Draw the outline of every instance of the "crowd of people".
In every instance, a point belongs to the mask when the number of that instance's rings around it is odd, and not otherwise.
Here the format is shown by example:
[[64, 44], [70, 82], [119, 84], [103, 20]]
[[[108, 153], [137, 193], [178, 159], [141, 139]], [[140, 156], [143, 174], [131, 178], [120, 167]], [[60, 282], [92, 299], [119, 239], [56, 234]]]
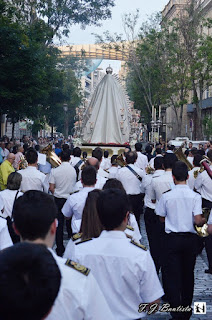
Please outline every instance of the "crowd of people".
[[[50, 142], [41, 138], [37, 141], [26, 136], [18, 144], [2, 141], [0, 151], [2, 158], [0, 169], [0, 295], [1, 319], [63, 320], [68, 319], [83, 320], [133, 320], [142, 318], [153, 307], [156, 312], [161, 302], [167, 302], [172, 319], [189, 319], [192, 314], [192, 302], [194, 286], [194, 269], [197, 255], [205, 248], [208, 260], [208, 267], [205, 271], [210, 278], [212, 270], [212, 140], [205, 146], [193, 147], [191, 143], [183, 151], [183, 157], [192, 167], [190, 171], [185, 161], [179, 161], [172, 145], [166, 149], [159, 143], [153, 148], [149, 143], [144, 150], [141, 142], [136, 143], [133, 149], [127, 145], [122, 155], [110, 155], [108, 151], [97, 146], [89, 156], [69, 141], [52, 140], [54, 153], [60, 158], [61, 164], [53, 169], [45, 154], [40, 153], [40, 148]], [[204, 238], [197, 235], [195, 225], [200, 228], [207, 222], [208, 235]], [[145, 223], [150, 251], [143, 244], [141, 223]], [[201, 163], [203, 156], [207, 156], [210, 171], [202, 170]], [[69, 240], [66, 246], [64, 239], [64, 226]], [[202, 214], [204, 208], [209, 214], [208, 221]]]

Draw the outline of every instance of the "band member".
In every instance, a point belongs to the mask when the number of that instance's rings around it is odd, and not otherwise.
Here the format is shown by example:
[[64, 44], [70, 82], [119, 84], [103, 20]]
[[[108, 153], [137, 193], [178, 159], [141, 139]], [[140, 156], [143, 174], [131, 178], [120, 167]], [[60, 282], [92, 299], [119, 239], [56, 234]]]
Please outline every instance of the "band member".
[[[198, 237], [194, 228], [193, 221], [201, 227], [205, 221], [202, 217], [201, 196], [193, 191], [186, 185], [186, 181], [188, 178], [188, 169], [185, 163], [177, 161], [174, 166], [172, 172], [175, 185], [174, 189], [163, 194], [156, 208], [156, 212], [160, 217], [161, 221], [165, 221], [165, 242], [166, 246], [164, 249], [166, 254], [165, 258], [166, 262], [166, 294], [171, 307], [175, 308], [179, 306], [190, 307], [192, 302], [194, 285], [194, 269], [196, 258]], [[192, 313], [191, 310], [187, 312], [172, 312], [172, 319], [189, 319]]]

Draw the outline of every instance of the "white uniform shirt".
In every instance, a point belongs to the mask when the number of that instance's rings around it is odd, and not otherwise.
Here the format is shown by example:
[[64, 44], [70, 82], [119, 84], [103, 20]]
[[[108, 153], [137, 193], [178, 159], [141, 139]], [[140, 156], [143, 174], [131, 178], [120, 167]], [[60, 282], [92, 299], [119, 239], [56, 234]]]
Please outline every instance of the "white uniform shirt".
[[71, 156], [71, 158], [69, 162], [72, 166], [73, 168], [81, 159], [82, 158], [78, 157]]
[[58, 198], [63, 198], [67, 199], [71, 192], [73, 192], [76, 181], [76, 173], [75, 169], [71, 166], [69, 162], [62, 162], [60, 166], [52, 169], [50, 174], [49, 183], [55, 184], [55, 187], [54, 196]]
[[176, 185], [174, 189], [170, 191], [163, 194], [159, 202], [156, 206], [156, 214], [160, 216], [165, 217], [165, 233], [176, 232], [185, 232], [196, 233], [194, 226], [194, 216], [202, 214], [202, 205], [201, 196], [193, 191], [186, 185]]
[[10, 236], [7, 225], [7, 221], [4, 219], [0, 217], [0, 250], [2, 250], [8, 247], [13, 245], [13, 243]]
[[188, 171], [189, 179], [188, 177], [187, 183], [191, 190], [194, 190], [194, 186], [196, 179], [194, 176], [196, 173], [197, 170], [199, 173], [200, 167], [194, 167], [192, 170]]
[[34, 190], [43, 191], [47, 193], [48, 191], [48, 186], [45, 174], [44, 174], [38, 170], [37, 169], [37, 168], [33, 166], [29, 166], [25, 169], [19, 170], [18, 173], [20, 173], [22, 176], [22, 180], [20, 189], [24, 192], [28, 191], [29, 190]]
[[[98, 319], [105, 320], [114, 319], [114, 318], [100, 289], [96, 281], [91, 272], [87, 276], [74, 269], [65, 265], [66, 259], [61, 258], [56, 255], [53, 250], [49, 249], [57, 263], [61, 273], [61, 283], [58, 295], [54, 303], [51, 313], [47, 316], [46, 320], [94, 320]], [[92, 299], [95, 293], [95, 301]]]
[[152, 208], [150, 209], [155, 209], [155, 205], [157, 205], [151, 201], [151, 183], [153, 178], [158, 177], [164, 174], [165, 171], [163, 170], [157, 170], [153, 173], [155, 174], [149, 174], [145, 176], [142, 184], [143, 184], [145, 196], [144, 199], [144, 203], [145, 207]]
[[[211, 179], [205, 169], [202, 173], [198, 174], [198, 177], [197, 177], [194, 185], [195, 189], [201, 193], [202, 198], [203, 198], [212, 202], [212, 179]], [[212, 170], [212, 166], [210, 166], [211, 171]]]
[[212, 223], [212, 209], [211, 209], [208, 221], [208, 223], [207, 221], [208, 225], [211, 225]]
[[17, 191], [18, 190], [12, 190], [6, 189], [2, 191], [1, 190], [0, 195], [3, 201], [4, 205], [4, 212], [0, 214], [3, 218], [7, 218], [9, 216], [11, 218], [13, 207], [14, 202], [17, 193], [17, 197], [17, 198], [23, 195], [23, 193], [19, 191], [18, 194]]
[[134, 229], [132, 230], [131, 230], [128, 228], [125, 229], [125, 234], [126, 234], [132, 237], [133, 240], [139, 243], [142, 238], [137, 222], [134, 214], [130, 213], [129, 216], [128, 225], [132, 227]]
[[75, 249], [75, 257], [78, 262], [84, 264], [91, 269], [93, 274], [97, 281], [107, 301], [116, 320], [137, 319], [145, 316], [146, 315], [138, 312], [138, 307], [140, 303], [147, 303], [152, 302], [159, 298], [163, 295], [163, 290], [159, 281], [152, 258], [151, 257], [149, 251], [145, 251], [135, 245], [133, 245], [122, 231], [102, 231], [101, 235], [97, 238], [77, 245]]
[[119, 168], [115, 166], [113, 166], [108, 170], [109, 172], [108, 179], [112, 179], [117, 177], [117, 175]]
[[[124, 188], [127, 194], [134, 195], [140, 194], [142, 191], [141, 181], [126, 167], [122, 167], [124, 168], [119, 169], [117, 175], [117, 179], [122, 182]], [[141, 169], [140, 169], [133, 164], [129, 164], [129, 165], [137, 174], [143, 178], [145, 176], [145, 172]]]
[[193, 163], [194, 157], [192, 157], [188, 156], [187, 159], [190, 163], [193, 167]]
[[[62, 209], [62, 212], [65, 217], [70, 218], [72, 217], [71, 226], [72, 224], [72, 229], [73, 233], [77, 233], [79, 232], [82, 216], [83, 211], [87, 197], [88, 193], [96, 188], [92, 187], [84, 187], [82, 190], [69, 196]], [[80, 220], [80, 223], [79, 223], [75, 220]]]
[[[107, 179], [101, 176], [97, 173], [96, 180], [95, 189], [100, 189], [101, 191], [103, 187], [107, 180]], [[77, 181], [77, 182], [74, 187], [74, 191], [79, 191], [83, 189], [83, 186], [81, 181]]]
[[159, 201], [163, 193], [173, 188], [174, 188], [174, 184], [172, 175], [172, 171], [165, 171], [164, 174], [158, 177], [156, 177], [152, 179], [150, 188], [149, 192], [149, 196], [150, 196], [152, 200], [156, 200]]
[[104, 170], [108, 170], [111, 166], [111, 160], [108, 158], [103, 158], [101, 162], [100, 167]]
[[135, 166], [145, 171], [145, 169], [148, 165], [148, 160], [147, 156], [141, 153], [142, 152], [137, 152], [137, 157], [138, 155], [136, 162], [135, 161]]
[[104, 178], [108, 179], [109, 174], [104, 170], [100, 167], [98, 171], [99, 176], [100, 176]]

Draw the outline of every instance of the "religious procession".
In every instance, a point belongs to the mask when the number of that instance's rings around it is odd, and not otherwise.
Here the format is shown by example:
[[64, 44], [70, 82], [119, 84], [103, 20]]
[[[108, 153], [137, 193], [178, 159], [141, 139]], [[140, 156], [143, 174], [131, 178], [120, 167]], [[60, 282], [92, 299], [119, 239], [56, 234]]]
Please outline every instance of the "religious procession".
[[[92, 0], [58, 1], [0, 0], [0, 42], [1, 46], [0, 79], [0, 320], [180, 320], [212, 320], [212, 86], [211, 80], [212, 64], [212, 0], [151, 0], [147, 3], [140, 0]], [[123, 25], [120, 30], [120, 19]]]

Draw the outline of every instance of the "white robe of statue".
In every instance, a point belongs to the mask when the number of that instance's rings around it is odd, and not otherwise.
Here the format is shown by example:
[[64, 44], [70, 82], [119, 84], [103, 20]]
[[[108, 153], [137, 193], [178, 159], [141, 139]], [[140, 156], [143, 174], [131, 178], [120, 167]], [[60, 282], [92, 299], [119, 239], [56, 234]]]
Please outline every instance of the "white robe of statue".
[[91, 114], [85, 126], [83, 133], [83, 140], [88, 143], [100, 143], [109, 144], [107, 143], [121, 144], [128, 143], [130, 130], [129, 119], [130, 115], [128, 111], [128, 106], [125, 94], [121, 86], [115, 77], [111, 74], [106, 74], [100, 82], [95, 90], [91, 101], [89, 107], [91, 110]]

